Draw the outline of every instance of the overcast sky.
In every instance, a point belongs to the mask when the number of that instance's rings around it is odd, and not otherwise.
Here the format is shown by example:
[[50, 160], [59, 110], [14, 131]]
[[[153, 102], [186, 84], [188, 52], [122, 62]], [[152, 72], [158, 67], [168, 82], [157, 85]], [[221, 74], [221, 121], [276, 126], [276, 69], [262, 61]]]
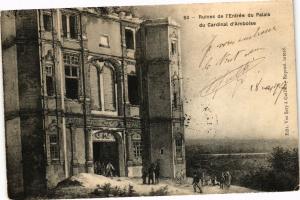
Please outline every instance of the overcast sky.
[[[221, 138], [225, 137], [242, 138], [282, 138], [297, 137], [296, 124], [296, 96], [293, 33], [292, 24], [292, 9], [287, 3], [273, 3], [273, 7], [270, 3], [250, 4], [220, 4], [212, 6], [212, 4], [196, 4], [190, 5], [138, 7], [139, 16], [145, 15], [154, 18], [171, 17], [181, 24], [181, 42], [184, 94], [185, 98], [184, 109], [186, 114], [191, 117], [189, 125], [185, 130], [186, 137], [209, 138]], [[284, 83], [283, 50], [284, 46], [286, 48], [287, 60], [288, 82], [287, 86], [288, 102], [284, 105]], [[257, 25], [245, 26], [230, 26], [230, 22], [255, 22]], [[207, 27], [207, 23], [228, 22], [227, 27]], [[241, 18], [225, 18], [227, 14], [240, 14], [246, 14]], [[239, 54], [234, 61], [220, 61], [224, 56], [228, 59], [232, 59], [235, 54]], [[206, 15], [215, 16], [215, 19], [199, 19], [199, 14], [203, 17]], [[228, 41], [234, 42], [227, 46], [218, 48], [217, 44], [222, 44]], [[285, 128], [288, 124], [289, 136], [285, 136]], [[285, 105], [288, 105], [288, 114], [284, 114]], [[223, 14], [223, 19], [217, 19], [218, 14]], [[266, 13], [257, 18], [256, 13]], [[206, 48], [212, 40], [211, 49]], [[216, 93], [213, 89], [222, 86]], [[248, 17], [248, 13], [254, 14], [254, 17]], [[189, 20], [184, 20], [184, 16], [189, 16]], [[202, 22], [206, 27], [198, 27]], [[288, 123], [283, 122], [288, 116]], [[270, 91], [261, 89], [268, 87]], [[208, 56], [204, 57], [206, 51]], [[256, 85], [259, 86], [256, 92]], [[210, 91], [215, 92], [209, 95]], [[242, 38], [246, 39], [238, 42]]]

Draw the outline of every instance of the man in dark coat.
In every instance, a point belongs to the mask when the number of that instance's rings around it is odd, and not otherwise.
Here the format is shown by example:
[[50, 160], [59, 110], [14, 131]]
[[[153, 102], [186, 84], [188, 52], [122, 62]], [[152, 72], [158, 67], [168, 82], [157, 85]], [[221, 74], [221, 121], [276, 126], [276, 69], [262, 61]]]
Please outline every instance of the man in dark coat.
[[155, 178], [155, 184], [158, 184], [159, 182], [160, 171], [160, 167], [159, 162], [157, 162], [154, 170]]
[[200, 193], [202, 193], [202, 189], [200, 185], [199, 186], [200, 179], [199, 174], [198, 176], [197, 172], [194, 172], [193, 177], [193, 181], [192, 185], [193, 183], [194, 192], [197, 192], [197, 188], [198, 188]]
[[147, 173], [147, 169], [144, 165], [142, 168], [142, 174], [143, 184], [146, 184]]
[[149, 168], [148, 171], [148, 183], [149, 185], [151, 180], [151, 184], [154, 184], [154, 164], [152, 163]]
[[225, 177], [225, 176], [224, 172], [221, 173], [220, 184], [220, 188], [223, 189], [224, 189]]
[[229, 190], [231, 183], [231, 179], [232, 179], [231, 175], [229, 171], [226, 171], [225, 174], [225, 182], [224, 180], [225, 183], [224, 184], [227, 190], [228, 188]]

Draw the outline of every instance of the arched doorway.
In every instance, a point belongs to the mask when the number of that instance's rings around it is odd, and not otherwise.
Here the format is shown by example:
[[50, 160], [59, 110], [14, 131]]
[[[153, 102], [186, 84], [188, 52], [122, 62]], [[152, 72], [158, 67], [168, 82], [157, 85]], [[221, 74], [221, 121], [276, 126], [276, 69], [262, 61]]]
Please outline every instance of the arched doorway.
[[94, 169], [94, 173], [105, 176], [108, 175], [107, 168], [108, 163], [111, 163], [114, 169], [113, 172], [113, 176], [119, 176], [123, 174], [120, 172], [122, 168], [122, 139], [120, 135], [118, 133], [101, 130], [102, 131], [94, 131], [93, 136], [93, 155]]

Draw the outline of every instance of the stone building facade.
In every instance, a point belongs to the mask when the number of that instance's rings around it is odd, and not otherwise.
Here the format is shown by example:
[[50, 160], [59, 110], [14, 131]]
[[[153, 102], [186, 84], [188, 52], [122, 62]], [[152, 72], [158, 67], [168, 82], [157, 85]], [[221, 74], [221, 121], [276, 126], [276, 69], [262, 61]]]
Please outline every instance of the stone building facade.
[[103, 163], [111, 162], [115, 168], [115, 176], [140, 177], [142, 166], [147, 167], [154, 162], [159, 162], [162, 176], [172, 178], [180, 171], [185, 169], [184, 133], [181, 78], [180, 43], [179, 25], [170, 19], [141, 20], [123, 12], [104, 14], [94, 9], [80, 9], [32, 10], [2, 12], [1, 30], [4, 90], [7, 168], [8, 188], [10, 195], [38, 193], [54, 186], [63, 179], [83, 172], [94, 173], [95, 162], [99, 161]]

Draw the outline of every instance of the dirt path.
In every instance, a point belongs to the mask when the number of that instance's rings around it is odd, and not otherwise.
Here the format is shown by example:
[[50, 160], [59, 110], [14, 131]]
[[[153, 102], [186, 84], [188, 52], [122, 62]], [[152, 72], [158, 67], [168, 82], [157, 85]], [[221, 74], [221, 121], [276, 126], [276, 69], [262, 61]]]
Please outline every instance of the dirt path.
[[[191, 195], [200, 194], [199, 192], [195, 193], [192, 186], [191, 181], [192, 180], [188, 179], [188, 183], [184, 184], [177, 184], [170, 180], [166, 179], [160, 181], [160, 184], [154, 185], [145, 185], [141, 184], [142, 180], [137, 178], [128, 178], [124, 177], [123, 180], [128, 180], [136, 185], [139, 185], [139, 188], [145, 191], [151, 191], [152, 188], [155, 189], [168, 185], [168, 190], [171, 196], [172, 195]], [[203, 193], [201, 194], [215, 194], [236, 193], [249, 193], [258, 192], [255, 190], [239, 186], [233, 185], [228, 189], [222, 189], [218, 186], [206, 186], [202, 187]]]
[[[218, 186], [204, 186], [202, 194], [194, 192], [192, 187], [190, 178], [186, 179], [187, 183], [183, 184], [175, 184], [172, 180], [168, 179], [162, 179], [159, 184], [151, 185], [146, 184], [142, 184], [141, 178], [115, 177], [106, 177], [98, 175], [85, 173], [82, 173], [65, 180], [66, 182], [56, 187], [52, 192], [50, 198], [86, 198], [91, 197], [91, 195], [98, 185], [102, 186], [106, 184], [109, 184], [111, 188], [117, 187], [121, 189], [125, 188], [129, 189], [129, 185], [132, 186], [134, 191], [140, 196], [149, 196], [154, 191], [158, 191], [163, 190], [164, 195], [193, 195], [197, 194], [201, 195], [206, 194], [212, 194], [235, 193], [246, 193], [255, 192], [257, 191], [246, 188], [232, 185], [229, 189], [223, 190]], [[43, 197], [26, 198], [29, 199], [42, 199], [49, 198], [49, 194]], [[155, 193], [156, 195], [160, 195], [162, 193]], [[164, 193], [166, 191], [168, 193]]]

